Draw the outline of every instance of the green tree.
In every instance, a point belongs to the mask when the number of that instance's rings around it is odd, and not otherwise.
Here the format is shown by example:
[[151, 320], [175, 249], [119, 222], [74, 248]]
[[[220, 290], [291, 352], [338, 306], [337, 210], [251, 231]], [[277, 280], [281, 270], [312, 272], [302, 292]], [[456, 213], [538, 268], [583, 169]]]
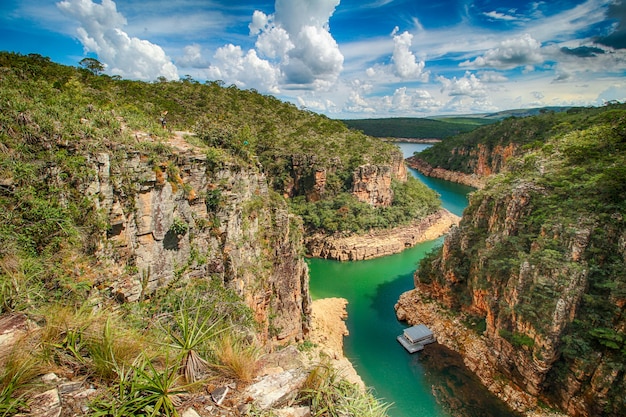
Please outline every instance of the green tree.
[[83, 59], [79, 62], [80, 66], [88, 70], [94, 74], [95, 75], [99, 75], [104, 71], [105, 67], [105, 65], [100, 62], [96, 59], [88, 57]]

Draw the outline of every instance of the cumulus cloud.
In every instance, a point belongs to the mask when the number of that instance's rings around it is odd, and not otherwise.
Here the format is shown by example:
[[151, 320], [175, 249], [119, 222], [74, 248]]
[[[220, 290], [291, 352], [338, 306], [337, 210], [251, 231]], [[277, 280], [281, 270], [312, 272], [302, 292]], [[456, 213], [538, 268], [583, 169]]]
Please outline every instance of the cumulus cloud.
[[125, 17], [117, 11], [115, 2], [111, 0], [102, 0], [101, 5], [89, 0], [65, 0], [57, 3], [57, 7], [66, 15], [79, 22], [77, 36], [86, 52], [94, 52], [106, 67], [108, 72], [127, 78], [146, 80], [153, 80], [162, 76], [168, 79], [179, 79], [177, 69], [161, 47], [145, 40], [130, 36], [121, 29], [127, 24]]
[[508, 39], [501, 42], [498, 47], [489, 50], [482, 56], [477, 57], [472, 61], [465, 61], [459, 65], [463, 67], [480, 68], [492, 68], [504, 70], [511, 69], [522, 66], [529, 68], [544, 61], [541, 51], [541, 44], [527, 33], [518, 38]]
[[479, 78], [481, 82], [486, 83], [500, 83], [508, 81], [508, 78], [502, 74], [497, 72], [491, 71], [484, 71], [479, 73]]
[[380, 63], [366, 69], [365, 74], [372, 79], [377, 78], [388, 82], [390, 78], [396, 78], [396, 80], [409, 81], [428, 82], [430, 74], [429, 70], [424, 72], [425, 62], [419, 60], [411, 50], [413, 35], [406, 31], [398, 35], [399, 28], [395, 27], [391, 34], [393, 41], [393, 50], [390, 64], [384, 64]]
[[435, 113], [442, 107], [442, 103], [437, 100], [430, 92], [422, 89], [416, 89], [405, 87], [400, 87], [395, 89], [392, 94], [380, 96], [378, 95], [372, 96], [368, 95], [372, 90], [374, 86], [368, 83], [363, 83], [359, 81], [353, 82], [351, 91], [341, 110], [341, 111], [349, 113], [365, 115], [386, 114], [392, 113], [397, 116], [404, 115], [409, 116], [418, 113]]
[[278, 85], [279, 71], [266, 60], [259, 58], [256, 52], [252, 49], [245, 53], [240, 46], [230, 44], [218, 49], [214, 56], [215, 63], [210, 66], [207, 72], [209, 78], [223, 80], [237, 85], [243, 88], [255, 88], [274, 93], [279, 93]]
[[[274, 22], [274, 28], [282, 28], [287, 36], [282, 39], [286, 56], [281, 61], [281, 66], [286, 78], [285, 83], [306, 87], [321, 88], [328, 87], [334, 83], [342, 70], [344, 58], [336, 42], [330, 33], [329, 20], [334, 13], [336, 6], [340, 4], [338, 0], [276, 0]], [[287, 37], [291, 44], [287, 43]]]
[[344, 58], [335, 40], [330, 33], [329, 20], [340, 0], [275, 0], [275, 14], [267, 15], [259, 10], [255, 11], [248, 27], [251, 36], [256, 36], [255, 49], [244, 54], [239, 46], [229, 45], [219, 48], [209, 72], [210, 76], [221, 75], [225, 81], [234, 82], [241, 86], [253, 86], [248, 83], [243, 84], [245, 78], [248, 82], [270, 78], [254, 87], [276, 93], [280, 87], [320, 90], [326, 89], [335, 83], [343, 68]]
[[181, 67], [186, 68], [205, 68], [209, 65], [203, 57], [202, 52], [202, 47], [198, 44], [193, 44], [184, 47], [183, 50], [184, 55], [176, 59], [176, 64]]
[[418, 61], [416, 57], [411, 51], [413, 35], [412, 35], [406, 31], [399, 35], [395, 34], [396, 30], [395, 29], [393, 38], [394, 42], [394, 49], [392, 59], [396, 75], [403, 79], [415, 79], [424, 81], [428, 81], [428, 73], [423, 72], [425, 65], [424, 61]]
[[451, 96], [466, 96], [476, 98], [487, 96], [487, 91], [483, 83], [472, 73], [466, 72], [462, 78], [453, 77], [452, 80], [442, 76], [438, 76], [438, 80], [442, 85], [441, 91], [446, 93]]

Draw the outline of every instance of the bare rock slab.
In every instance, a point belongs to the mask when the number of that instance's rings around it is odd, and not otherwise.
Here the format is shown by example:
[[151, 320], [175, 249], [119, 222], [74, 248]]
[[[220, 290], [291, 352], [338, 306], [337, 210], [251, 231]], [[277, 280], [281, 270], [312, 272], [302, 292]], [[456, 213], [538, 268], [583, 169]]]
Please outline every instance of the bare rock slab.
[[252, 398], [253, 402], [260, 408], [264, 410], [268, 409], [276, 405], [283, 404], [294, 398], [303, 385], [307, 375], [301, 370], [295, 370], [295, 369], [272, 375], [268, 375], [246, 389], [244, 396]]

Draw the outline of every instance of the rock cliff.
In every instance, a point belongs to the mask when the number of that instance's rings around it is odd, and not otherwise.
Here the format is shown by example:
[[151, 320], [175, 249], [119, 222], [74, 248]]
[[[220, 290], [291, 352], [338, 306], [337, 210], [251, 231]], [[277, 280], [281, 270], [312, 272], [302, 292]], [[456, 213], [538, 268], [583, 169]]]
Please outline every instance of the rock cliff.
[[457, 225], [460, 218], [444, 209], [442, 209], [408, 226], [401, 226], [388, 230], [382, 230], [372, 231], [367, 234], [350, 234], [346, 236], [339, 234], [330, 235], [322, 234], [314, 234], [305, 238], [305, 244], [311, 256], [342, 261], [349, 261], [364, 260], [398, 253], [419, 243], [437, 238], [448, 232], [452, 226]]
[[[352, 173], [351, 182], [352, 186], [351, 193], [360, 201], [368, 203], [373, 207], [383, 207], [390, 206], [393, 201], [392, 179], [403, 182], [407, 181], [407, 169], [399, 149], [395, 149], [391, 154], [389, 163], [383, 164], [366, 163], [355, 167]], [[338, 190], [328, 188], [329, 177], [334, 176], [339, 169], [343, 168], [340, 158], [333, 158], [329, 161], [324, 162], [314, 155], [306, 155], [296, 154], [291, 156], [290, 177], [285, 185], [284, 194], [288, 197], [293, 197], [299, 195], [305, 195], [308, 201], [315, 202], [332, 195]]]
[[174, 281], [192, 278], [217, 279], [237, 292], [253, 311], [262, 328], [261, 338], [281, 342], [301, 340], [308, 330], [310, 307], [307, 267], [300, 255], [302, 242], [302, 227], [298, 219], [290, 215], [284, 202], [272, 197], [265, 177], [257, 167], [225, 162], [216, 167], [209, 164], [204, 153], [191, 149], [179, 150], [156, 161], [137, 151], [126, 149], [112, 149], [88, 157], [95, 175], [85, 186], [86, 194], [93, 196], [110, 225], [98, 251], [99, 257], [108, 263], [112, 275], [103, 281], [120, 300], [137, 301]]
[[555, 137], [539, 148], [509, 162], [506, 172], [492, 179], [484, 189], [473, 194], [459, 226], [448, 235], [440, 252], [424, 258], [414, 278], [419, 293], [405, 295], [398, 307], [399, 315], [419, 321], [417, 309], [426, 317], [418, 296], [435, 299], [449, 311], [459, 312], [470, 322], [478, 323], [478, 335], [460, 337], [465, 331], [463, 321], [441, 325], [445, 313], [431, 320], [438, 323], [443, 336], [439, 340], [464, 354], [466, 365], [475, 371], [484, 383], [519, 410], [527, 411], [540, 401], [562, 410], [572, 416], [621, 416], [626, 405], [623, 393], [626, 389], [625, 329], [626, 279], [623, 272], [626, 260], [625, 190], [623, 184], [614, 180], [615, 174], [623, 178], [624, 140], [624, 117], [613, 115], [604, 125]]
[[468, 174], [461, 172], [448, 170], [440, 167], [433, 167], [427, 162], [417, 157], [413, 156], [406, 159], [407, 164], [412, 168], [417, 170], [424, 175], [474, 187], [479, 189], [484, 187], [486, 180], [486, 178], [476, 173]]

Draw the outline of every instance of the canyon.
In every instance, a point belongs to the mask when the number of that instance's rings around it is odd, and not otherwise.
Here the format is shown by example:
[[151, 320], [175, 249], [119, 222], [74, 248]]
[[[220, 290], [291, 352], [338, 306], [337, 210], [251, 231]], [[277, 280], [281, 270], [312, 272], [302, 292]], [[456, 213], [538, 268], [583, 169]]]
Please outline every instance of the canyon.
[[[461, 182], [468, 176], [482, 176], [483, 188], [472, 195], [459, 225], [448, 234], [440, 251], [422, 260], [415, 276], [415, 289], [402, 295], [396, 307], [398, 317], [411, 323], [425, 322], [434, 327], [440, 342], [462, 354], [466, 365], [475, 372], [486, 386], [515, 409], [528, 415], [551, 414], [546, 405], [570, 416], [619, 416], [623, 411], [626, 376], [624, 369], [624, 277], [621, 271], [626, 260], [623, 201], [624, 189], [611, 179], [624, 155], [623, 117], [621, 110], [607, 115], [586, 119], [583, 127], [572, 127], [569, 134], [558, 135], [513, 154], [514, 145], [494, 146], [496, 157], [479, 150], [465, 154], [459, 163], [458, 152], [450, 155], [450, 165], [471, 167], [457, 177]], [[501, 161], [490, 167], [478, 162], [487, 160]], [[575, 183], [575, 192], [567, 186]]]

